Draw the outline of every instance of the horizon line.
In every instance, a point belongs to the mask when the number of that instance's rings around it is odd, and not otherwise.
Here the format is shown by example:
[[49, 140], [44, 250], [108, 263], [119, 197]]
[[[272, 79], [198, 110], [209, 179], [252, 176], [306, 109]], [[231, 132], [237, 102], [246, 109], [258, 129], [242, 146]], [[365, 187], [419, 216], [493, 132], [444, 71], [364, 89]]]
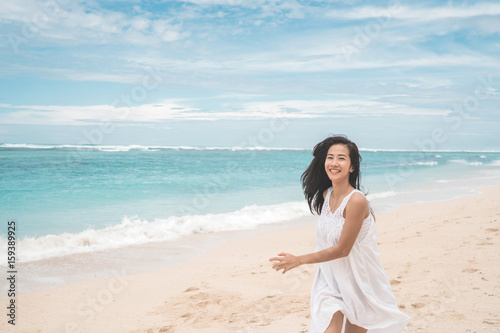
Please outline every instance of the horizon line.
[[[139, 149], [143, 149], [146, 151], [150, 149], [201, 150], [305, 150], [312, 150], [312, 148], [294, 147], [277, 147], [255, 146], [185, 146], [181, 145], [177, 146], [159, 145], [120, 144], [45, 144], [23, 143], [0, 143], [0, 148], [40, 149], [77, 148], [101, 148], [105, 149], [120, 148], [128, 148], [128, 150]], [[376, 152], [380, 151], [387, 152], [440, 152], [444, 153], [449, 152], [471, 152], [494, 153], [500, 153], [500, 150], [493, 150], [489, 149], [485, 150], [474, 150], [470, 149], [462, 150], [456, 150], [452, 149], [446, 150], [427, 150], [388, 148], [357, 148], [361, 151]]]

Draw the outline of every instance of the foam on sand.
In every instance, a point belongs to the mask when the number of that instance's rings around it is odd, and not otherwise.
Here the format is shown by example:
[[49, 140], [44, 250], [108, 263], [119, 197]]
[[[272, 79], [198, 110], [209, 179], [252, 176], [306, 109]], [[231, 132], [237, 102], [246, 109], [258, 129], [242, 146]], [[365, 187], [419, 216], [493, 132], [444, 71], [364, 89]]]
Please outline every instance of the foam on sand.
[[[264, 206], [251, 205], [232, 212], [217, 214], [174, 216], [166, 218], [157, 218], [151, 221], [145, 220], [138, 217], [124, 217], [120, 224], [100, 229], [91, 228], [81, 232], [73, 233], [64, 233], [56, 235], [49, 235], [38, 237], [29, 237], [18, 240], [18, 262], [29, 262], [54, 257], [112, 249], [151, 242], [172, 241], [191, 234], [253, 229], [262, 224], [269, 224], [283, 222], [311, 214], [305, 202], [289, 202], [283, 204]], [[2, 237], [0, 241], [0, 246], [3, 252], [7, 247], [7, 239]], [[6, 263], [7, 259], [1, 262]]]

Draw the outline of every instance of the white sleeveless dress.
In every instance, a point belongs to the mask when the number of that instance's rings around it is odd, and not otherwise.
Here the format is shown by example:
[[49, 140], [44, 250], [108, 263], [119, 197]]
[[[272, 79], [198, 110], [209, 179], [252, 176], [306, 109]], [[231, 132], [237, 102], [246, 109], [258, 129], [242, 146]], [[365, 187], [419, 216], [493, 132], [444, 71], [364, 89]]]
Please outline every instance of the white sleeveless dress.
[[[347, 318], [352, 324], [368, 329], [368, 333], [398, 333], [405, 329], [410, 317], [399, 310], [390, 283], [381, 263], [377, 240], [377, 234], [374, 220], [371, 213], [363, 222], [357, 238], [348, 256], [327, 262], [319, 263], [313, 284], [311, 296], [311, 333], [324, 333], [329, 324], [335, 312], [340, 311], [344, 314], [344, 323]], [[361, 191], [354, 190], [344, 198], [337, 210], [332, 214], [329, 204], [332, 188], [330, 187], [327, 192], [317, 226], [316, 235], [317, 252], [338, 244], [345, 220], [343, 212], [351, 196], [355, 193], [360, 193], [364, 195]]]

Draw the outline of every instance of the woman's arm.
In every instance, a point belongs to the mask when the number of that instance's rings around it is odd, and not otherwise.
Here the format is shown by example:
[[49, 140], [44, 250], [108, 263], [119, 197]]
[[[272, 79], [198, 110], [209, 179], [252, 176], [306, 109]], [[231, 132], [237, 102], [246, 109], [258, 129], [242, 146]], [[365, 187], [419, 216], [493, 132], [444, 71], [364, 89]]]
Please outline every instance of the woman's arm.
[[270, 261], [275, 261], [273, 268], [278, 271], [283, 269], [283, 274], [292, 269], [301, 265], [325, 262], [348, 256], [358, 235], [364, 220], [369, 214], [369, 208], [368, 203], [365, 197], [356, 193], [352, 195], [345, 209], [345, 214], [346, 218], [342, 232], [339, 241], [336, 245], [321, 251], [316, 252], [299, 256], [295, 256], [288, 253], [279, 253], [277, 257], [270, 258]]

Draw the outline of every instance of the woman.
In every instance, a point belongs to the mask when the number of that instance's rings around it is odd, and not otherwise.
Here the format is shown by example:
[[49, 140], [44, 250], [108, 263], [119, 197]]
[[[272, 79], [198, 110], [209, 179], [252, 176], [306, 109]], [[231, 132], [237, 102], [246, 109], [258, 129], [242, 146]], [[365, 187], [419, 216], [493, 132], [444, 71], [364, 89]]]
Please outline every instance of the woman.
[[274, 262], [273, 268], [284, 273], [303, 264], [319, 263], [313, 284], [311, 296], [311, 333], [395, 333], [404, 330], [410, 318], [398, 309], [389, 281], [380, 261], [376, 230], [373, 216], [367, 199], [359, 189], [360, 169], [361, 156], [355, 143], [342, 136], [332, 136], [317, 144], [314, 148], [312, 162], [302, 176], [302, 186], [310, 208], [320, 215], [316, 232], [317, 252], [298, 256], [283, 252], [270, 260]]

